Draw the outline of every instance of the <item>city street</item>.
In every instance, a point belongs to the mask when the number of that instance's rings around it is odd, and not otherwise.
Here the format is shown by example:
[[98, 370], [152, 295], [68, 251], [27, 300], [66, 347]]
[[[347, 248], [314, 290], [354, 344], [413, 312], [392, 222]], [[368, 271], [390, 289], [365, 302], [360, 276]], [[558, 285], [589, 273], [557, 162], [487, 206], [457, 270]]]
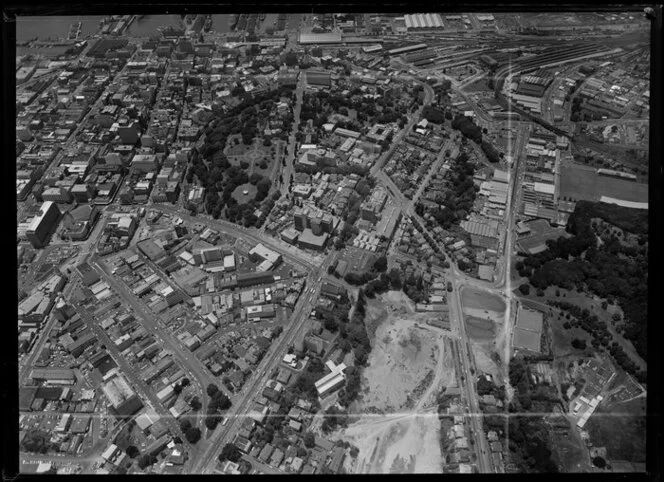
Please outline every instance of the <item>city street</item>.
[[179, 424], [165, 407], [161, 403], [157, 398], [154, 390], [149, 387], [129, 364], [108, 335], [90, 315], [79, 307], [75, 307], [76, 312], [80, 315], [88, 327], [96, 336], [98, 341], [105, 346], [107, 350], [117, 365], [121, 374], [130, 382], [132, 389], [136, 391], [142, 401], [149, 401], [151, 406], [169, 426], [172, 431], [180, 437], [188, 448], [193, 450], [193, 446], [188, 443], [181, 430]]
[[[218, 462], [218, 455], [225, 444], [231, 442], [249, 408], [251, 401], [259, 392], [259, 388], [264, 386], [274, 368], [278, 366], [288, 348], [298, 336], [303, 336], [302, 329], [308, 319], [312, 307], [311, 296], [305, 296], [306, 291], [300, 297], [291, 318], [291, 324], [286, 328], [278, 341], [271, 346], [268, 352], [243, 388], [241, 397], [235, 401], [233, 407], [226, 413], [229, 421], [226, 425], [217, 427], [210, 440], [210, 445], [191, 470], [195, 473], [212, 473]], [[322, 273], [326, 273], [328, 266], [334, 261], [334, 256], [329, 256], [323, 264], [316, 271], [310, 272], [305, 286], [307, 290], [315, 287], [315, 300], [320, 288], [320, 281], [316, 282]]]

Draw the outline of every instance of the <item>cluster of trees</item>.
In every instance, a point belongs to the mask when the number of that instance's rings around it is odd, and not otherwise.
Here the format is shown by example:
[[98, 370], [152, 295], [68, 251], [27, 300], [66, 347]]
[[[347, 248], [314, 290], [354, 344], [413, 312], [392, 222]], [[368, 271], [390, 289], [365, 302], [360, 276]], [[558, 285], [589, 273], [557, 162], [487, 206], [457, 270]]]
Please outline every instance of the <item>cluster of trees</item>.
[[345, 427], [347, 423], [347, 413], [343, 410], [339, 409], [335, 404], [327, 409], [324, 413], [324, 420], [321, 426], [324, 433], [328, 433], [334, 430], [339, 426]]
[[[440, 206], [429, 210], [429, 212], [440, 226], [447, 230], [461, 221], [471, 212], [479, 188], [474, 184], [473, 177], [475, 170], [474, 164], [470, 162], [467, 154], [463, 151], [456, 159], [448, 173], [449, 187], [443, 196], [439, 196], [436, 201]], [[424, 207], [420, 202], [416, 206], [416, 213], [421, 216], [425, 213]]]
[[485, 140], [482, 140], [481, 147], [483, 151], [487, 157], [490, 162], [495, 163], [499, 162], [502, 157], [503, 157], [502, 153], [498, 152], [492, 144]]
[[[646, 213], [614, 205], [579, 201], [568, 221], [567, 230], [574, 236], [547, 241], [547, 250], [537, 254], [527, 256], [517, 268], [522, 276], [527, 276], [533, 286], [542, 290], [550, 286], [557, 286], [567, 289], [587, 290], [612, 302], [617, 299], [625, 314], [624, 336], [632, 341], [639, 355], [645, 358], [647, 354], [647, 330], [648, 250], [646, 244], [647, 224]], [[601, 246], [597, 246], [595, 228], [591, 222], [592, 218], [600, 218], [623, 229], [640, 235], [639, 246], [624, 246], [615, 235], [605, 236], [606, 240]]]
[[[563, 326], [567, 329], [574, 327], [579, 327], [593, 336], [591, 344], [595, 349], [603, 348], [608, 351], [611, 356], [622, 369], [631, 374], [641, 383], [645, 383], [647, 379], [647, 373], [639, 368], [629, 357], [618, 342], [614, 340], [605, 323], [594, 314], [590, 314], [589, 310], [579, 308], [581, 307], [565, 301], [552, 300], [549, 304], [566, 311], [568, 320]], [[572, 346], [579, 348], [574, 343], [576, 339], [572, 341]], [[583, 348], [578, 349], [585, 349], [585, 341], [583, 341]]]
[[422, 274], [416, 277], [415, 273], [411, 273], [408, 277], [404, 278], [402, 282], [403, 286], [403, 290], [406, 295], [412, 300], [416, 303], [420, 303], [426, 301], [426, 296], [424, 292], [424, 287], [423, 278]]
[[242, 454], [241, 453], [237, 446], [232, 443], [227, 443], [222, 449], [222, 450], [218, 457], [219, 462], [223, 462], [226, 460], [233, 462], [238, 462], [240, 459]]
[[339, 326], [339, 333], [341, 338], [340, 347], [344, 353], [349, 353], [352, 349], [355, 357], [355, 366], [364, 366], [371, 350], [371, 346], [364, 322], [366, 311], [366, 301], [363, 289], [360, 288], [352, 317], [348, 323], [344, 322], [344, 317], [346, 320], [348, 316], [340, 317]]
[[[388, 275], [387, 270], [387, 259], [384, 255], [379, 257], [375, 260], [371, 270], [360, 274], [352, 272], [347, 273], [343, 279], [348, 283], [356, 286], [365, 285], [364, 290], [364, 294], [370, 298], [374, 298], [376, 294], [384, 293], [390, 289], [400, 289], [399, 271], [394, 269]], [[399, 287], [395, 288], [395, 284]]]
[[185, 377], [178, 383], [174, 385], [173, 389], [176, 394], [180, 394], [184, 388], [185, 387], [191, 384], [189, 379]]
[[30, 430], [23, 439], [22, 444], [23, 449], [27, 452], [40, 453], [44, 454], [55, 447], [50, 441], [50, 434], [46, 432], [38, 430]]
[[543, 417], [531, 416], [520, 417], [516, 414], [508, 418], [509, 428], [509, 449], [513, 456], [512, 459], [516, 464], [520, 472], [533, 473], [558, 473], [559, 470], [548, 444], [548, 436], [550, 429]]
[[319, 128], [327, 121], [327, 115], [334, 113], [339, 113], [343, 115], [348, 115], [348, 110], [352, 109], [356, 111], [357, 122], [350, 121], [350, 127], [344, 127], [354, 130], [360, 130], [363, 122], [375, 123], [401, 122], [405, 125], [407, 110], [405, 106], [398, 105], [398, 97], [389, 90], [378, 99], [364, 99], [364, 93], [359, 87], [354, 87], [346, 96], [336, 93], [331, 93], [323, 91], [312, 94], [304, 94], [300, 117], [304, 121], [312, 119], [314, 127]]
[[[510, 361], [509, 370], [510, 385], [515, 389], [515, 396], [510, 404], [509, 410], [512, 414], [508, 417], [509, 429], [509, 449], [512, 455], [512, 459], [522, 472], [558, 472], [558, 468], [553, 459], [553, 455], [548, 445], [548, 436], [550, 429], [542, 416], [529, 416], [519, 417], [519, 413], [531, 411], [536, 412], [551, 412], [552, 405], [545, 395], [536, 397], [540, 400], [537, 407], [532, 403], [531, 394], [531, 381], [529, 366], [522, 357], [515, 357]], [[546, 390], [543, 386], [542, 392], [546, 395]]]
[[497, 396], [502, 399], [504, 394], [504, 387], [502, 387], [502, 393], [495, 384], [491, 381], [487, 380], [485, 376], [478, 376], [478, 380], [476, 385], [477, 391], [480, 396], [488, 395], [492, 395]]
[[198, 428], [193, 426], [189, 420], [185, 418], [180, 422], [180, 427], [183, 432], [189, 443], [194, 444], [198, 442], [201, 437], [201, 432]]
[[221, 421], [222, 421], [223, 417], [221, 413], [231, 407], [232, 404], [229, 398], [214, 384], [209, 384], [206, 390], [207, 394], [210, 398], [205, 419], [205, 425], [210, 430], [214, 430]]
[[143, 454], [138, 460], [138, 467], [142, 470], [143, 470], [149, 466], [155, 464], [158, 460], [156, 456], [156, 455]]
[[445, 111], [435, 107], [431, 106], [427, 106], [423, 108], [422, 117], [426, 118], [430, 122], [438, 124], [443, 124], [446, 118], [445, 115]]
[[287, 420], [287, 415], [292, 405], [292, 396], [287, 400], [282, 396], [279, 411], [270, 414], [258, 435], [258, 439], [259, 443], [271, 443], [278, 446], [283, 444], [281, 440], [280, 432], [282, 424]]
[[[348, 407], [356, 399], [360, 389], [361, 377], [361, 368], [366, 365], [371, 349], [371, 345], [365, 324], [366, 308], [366, 302], [364, 290], [360, 288], [352, 318], [348, 320], [348, 304], [344, 305], [335, 309], [333, 314], [326, 313], [319, 315], [323, 318], [325, 328], [333, 332], [340, 332], [340, 347], [345, 354], [352, 350], [354, 354], [354, 366], [347, 369], [345, 373], [346, 377], [346, 383], [344, 388], [338, 393], [340, 406]], [[300, 390], [305, 391], [315, 397], [316, 393], [314, 385], [315, 381], [325, 374], [322, 362], [316, 358], [317, 362], [312, 366], [307, 368], [296, 384]], [[312, 377], [306, 372], [313, 370]]]
[[451, 124], [452, 128], [460, 131], [463, 135], [465, 137], [470, 139], [478, 144], [482, 144], [482, 133], [481, 128], [474, 123], [472, 119], [463, 115], [459, 114], [453, 119]]
[[[434, 92], [436, 96], [436, 100], [439, 105], [447, 100], [450, 91], [452, 86], [451, 81], [445, 78], [441, 83], [436, 84], [434, 87]], [[449, 111], [445, 113], [445, 118], [452, 120], [452, 115]]]
[[[389, 273], [383, 272], [375, 279], [368, 282], [364, 289], [365, 295], [370, 298], [374, 298], [376, 294], [381, 294], [391, 289], [399, 289], [401, 285], [397, 269], [393, 268]], [[399, 286], [399, 288], [395, 287], [395, 283]], [[396, 281], [395, 278], [395, 272], [396, 274]]]
[[323, 362], [317, 357], [311, 357], [304, 370], [300, 375], [292, 388], [295, 394], [313, 402], [317, 400], [317, 392], [315, 386], [316, 381], [325, 375], [325, 370]]
[[352, 174], [356, 174], [361, 177], [366, 177], [370, 170], [368, 167], [355, 164], [340, 164], [336, 166], [324, 166], [326, 167], [317, 166], [312, 168], [298, 163], [295, 163], [295, 172], [305, 172], [310, 174], [314, 174], [321, 171], [324, 174], [338, 174], [346, 176]]

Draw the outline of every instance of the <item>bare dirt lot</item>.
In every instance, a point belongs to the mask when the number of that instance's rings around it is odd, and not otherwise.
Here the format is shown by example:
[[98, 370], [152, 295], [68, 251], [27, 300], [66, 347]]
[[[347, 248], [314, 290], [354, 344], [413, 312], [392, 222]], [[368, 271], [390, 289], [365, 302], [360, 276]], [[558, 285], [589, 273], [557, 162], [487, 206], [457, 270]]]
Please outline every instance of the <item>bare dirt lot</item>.
[[330, 438], [346, 440], [359, 448], [359, 454], [355, 459], [347, 458], [346, 468], [349, 473], [403, 473], [424, 472], [441, 473], [443, 460], [438, 441], [439, 424], [436, 413], [436, 397], [442, 388], [456, 384], [451, 350], [447, 337], [451, 335], [440, 329], [425, 325], [426, 320], [436, 315], [421, 313], [414, 313], [412, 303], [400, 292], [390, 292], [367, 303], [367, 320], [382, 320], [375, 328], [372, 350], [367, 368], [363, 372], [363, 390], [360, 401], [356, 405], [359, 418], [356, 422], [334, 434]]
[[484, 291], [470, 288], [466, 288], [461, 293], [462, 307], [466, 332], [470, 340], [476, 367], [478, 371], [491, 374], [498, 385], [505, 375], [495, 360], [496, 354], [500, 349], [500, 336], [503, 332], [502, 327], [504, 323], [506, 306], [504, 301], [500, 297]]

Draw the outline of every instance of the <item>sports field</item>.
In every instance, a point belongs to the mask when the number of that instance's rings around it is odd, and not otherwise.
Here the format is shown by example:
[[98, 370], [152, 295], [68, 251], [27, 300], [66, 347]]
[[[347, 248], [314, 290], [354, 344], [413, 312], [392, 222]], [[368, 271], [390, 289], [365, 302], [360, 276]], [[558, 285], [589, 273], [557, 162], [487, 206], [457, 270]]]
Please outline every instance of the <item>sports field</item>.
[[648, 184], [640, 183], [611, 177], [598, 175], [594, 169], [581, 166], [565, 166], [561, 169], [560, 190], [560, 199], [599, 201], [602, 195], [633, 202], [648, 202]]

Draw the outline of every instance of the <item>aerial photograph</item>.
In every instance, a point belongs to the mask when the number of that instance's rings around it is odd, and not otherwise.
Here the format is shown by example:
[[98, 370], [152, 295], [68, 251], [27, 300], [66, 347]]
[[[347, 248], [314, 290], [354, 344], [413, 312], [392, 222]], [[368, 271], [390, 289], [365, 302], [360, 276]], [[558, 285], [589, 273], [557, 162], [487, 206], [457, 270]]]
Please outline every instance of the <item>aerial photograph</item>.
[[647, 473], [646, 464], [651, 18], [628, 4], [623, 11], [523, 12], [280, 13], [16, 16], [16, 165], [18, 366], [16, 451], [19, 474], [383, 474]]

